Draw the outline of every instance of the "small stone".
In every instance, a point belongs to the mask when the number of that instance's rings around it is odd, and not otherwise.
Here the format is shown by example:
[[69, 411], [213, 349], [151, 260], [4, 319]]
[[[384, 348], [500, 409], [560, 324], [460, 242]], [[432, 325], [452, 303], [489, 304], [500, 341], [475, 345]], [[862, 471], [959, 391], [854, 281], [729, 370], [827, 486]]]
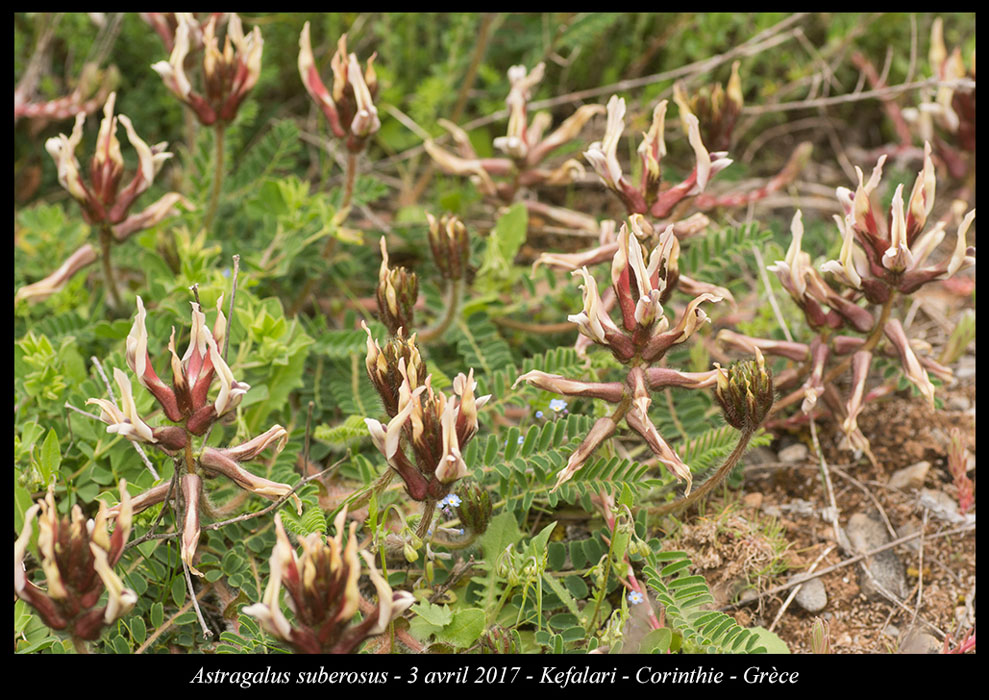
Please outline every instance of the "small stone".
[[900, 629], [891, 624], [886, 626], [882, 632], [882, 634], [892, 638], [897, 638], [900, 634]]
[[[889, 593], [902, 599], [906, 597], [908, 590], [903, 564], [892, 549], [887, 549], [872, 556], [859, 564], [859, 585], [863, 594], [872, 599], [885, 599], [876, 583]], [[850, 545], [861, 555], [890, 542], [890, 538], [885, 526], [877, 512], [867, 514], [859, 512], [851, 516], [846, 527], [846, 532]], [[868, 566], [871, 577], [862, 567]]]
[[802, 584], [794, 599], [799, 606], [810, 613], [815, 613], [822, 610], [826, 607], [828, 600], [827, 593], [824, 585], [820, 578], [813, 578]]
[[970, 399], [962, 394], [957, 396], [953, 396], [946, 401], [946, 409], [953, 411], [966, 411], [972, 406]]
[[942, 648], [942, 644], [933, 636], [924, 632], [912, 631], [907, 633], [900, 644], [899, 654], [939, 654]]
[[931, 465], [928, 461], [921, 461], [912, 465], [894, 472], [890, 478], [888, 484], [889, 487], [904, 490], [917, 490], [923, 487], [924, 481]]
[[745, 603], [749, 602], [758, 598], [758, 593], [753, 589], [747, 588], [740, 593], [739, 598], [740, 603]]
[[971, 355], [965, 355], [959, 359], [957, 368], [954, 372], [954, 376], [958, 379], [967, 379], [975, 376], [976, 366], [975, 357]]
[[930, 511], [932, 515], [941, 520], [956, 524], [974, 521], [974, 512], [963, 516], [958, 511], [958, 502], [945, 492], [933, 489], [923, 489], [920, 493], [920, 505]]
[[786, 463], [794, 463], [803, 462], [807, 457], [808, 453], [808, 449], [806, 445], [802, 443], [796, 443], [783, 449], [778, 452], [778, 461]]
[[755, 510], [759, 509], [763, 500], [763, 494], [759, 492], [752, 492], [745, 495], [742, 500], [745, 507]]

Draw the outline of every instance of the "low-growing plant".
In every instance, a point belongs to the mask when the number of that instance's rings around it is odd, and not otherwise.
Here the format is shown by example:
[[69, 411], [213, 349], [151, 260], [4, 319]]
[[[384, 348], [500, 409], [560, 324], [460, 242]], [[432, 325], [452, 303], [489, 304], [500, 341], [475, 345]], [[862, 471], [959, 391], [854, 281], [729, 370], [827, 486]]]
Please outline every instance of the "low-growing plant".
[[[411, 41], [422, 20], [418, 15], [239, 16], [231, 13], [90, 14], [104, 38], [124, 26], [118, 70], [95, 59], [76, 81], [41, 82], [42, 55], [59, 21], [38, 21], [35, 58], [16, 30], [15, 143], [29, 150], [50, 122], [74, 118], [73, 128], [46, 141], [57, 172], [33, 184], [39, 195], [15, 215], [15, 648], [16, 652], [397, 653], [749, 653], [786, 651], [779, 637], [713, 608], [712, 581], [663, 534], [726, 485], [748, 447], [770, 443], [768, 428], [798, 423], [780, 412], [801, 400], [804, 415], [828, 407], [851, 448], [872, 453], [857, 420], [869, 399], [870, 372], [898, 360], [902, 376], [935, 406], [934, 374], [945, 381], [974, 336], [974, 319], [964, 316], [937, 361], [904, 329], [904, 302], [926, 284], [953, 277], [975, 262], [966, 238], [975, 218], [963, 201], [933, 224], [938, 165], [954, 163], [944, 135], [932, 141], [907, 201], [901, 184], [882, 192], [883, 156], [869, 180], [837, 191], [839, 258], [813, 268], [798, 209], [786, 258], [770, 267], [803, 315], [808, 337], [782, 339], [768, 310], [753, 323], [766, 337], [737, 333], [739, 291], [750, 295], [772, 229], [752, 215], [772, 217], [771, 196], [798, 193], [812, 147], [795, 139], [759, 158], [773, 177], [745, 187], [725, 180], [749, 102], [777, 89], [741, 79], [746, 62], [768, 68], [761, 42], [784, 41], [757, 20], [678, 17], [671, 22], [761, 30], [731, 53], [699, 36], [674, 47], [647, 14], [446, 15], [430, 18], [449, 30]], [[930, 113], [962, 146], [974, 137], [974, 70], [943, 49], [942, 24], [933, 24], [931, 64], [941, 83]], [[963, 514], [975, 506], [962, 437], [954, 433], [947, 459]], [[709, 55], [714, 58], [629, 83], [584, 85], [598, 80]], [[89, 113], [104, 109], [87, 169], [76, 160]], [[181, 130], [173, 144], [148, 145], [117, 107], [118, 98], [146, 134]], [[781, 547], [743, 573], [761, 579], [782, 574]], [[684, 143], [666, 140], [668, 93], [676, 105]], [[816, 653], [830, 650], [829, 629], [819, 622], [811, 637]], [[120, 123], [134, 149], [132, 176], [115, 133]], [[957, 245], [944, 257], [937, 249], [953, 216]], [[645, 130], [633, 155], [625, 122]], [[90, 43], [61, 29], [56, 46]], [[726, 84], [711, 82], [711, 71], [731, 65]], [[101, 259], [102, 287], [84, 272]], [[644, 118], [627, 88], [643, 90]], [[620, 217], [607, 214], [610, 195], [618, 196]], [[778, 527], [762, 534], [774, 544], [785, 536]], [[54, 273], [48, 260], [74, 250]], [[642, 55], [615, 37], [636, 37]], [[540, 105], [537, 90], [561, 90]], [[144, 193], [155, 202], [130, 212]], [[746, 356], [730, 363], [724, 346]], [[485, 127], [508, 120], [496, 137]]]

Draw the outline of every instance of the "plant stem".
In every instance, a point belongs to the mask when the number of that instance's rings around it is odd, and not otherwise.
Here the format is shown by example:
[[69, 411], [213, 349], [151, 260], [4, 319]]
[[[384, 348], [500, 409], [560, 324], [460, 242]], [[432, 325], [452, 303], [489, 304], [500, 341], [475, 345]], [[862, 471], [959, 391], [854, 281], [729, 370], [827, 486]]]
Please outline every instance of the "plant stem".
[[713, 476], [706, 481], [696, 490], [690, 496], [652, 511], [652, 514], [662, 516], [669, 515], [684, 510], [709, 494], [737, 464], [744, 453], [751, 438], [758, 428], [754, 429], [745, 429], [741, 431], [738, 442], [731, 453]]
[[118, 310], [122, 308], [122, 304], [116, 284], [111, 258], [111, 252], [113, 237], [109, 226], [105, 225], [100, 229], [100, 241], [102, 253], [101, 258], [105, 284], [113, 307]]
[[204, 228], [208, 230], [211, 229], [218, 208], [220, 195], [224, 176], [224, 144], [225, 128], [222, 123], [218, 123], [215, 128], [215, 144], [216, 148], [214, 177], [212, 190], [204, 223]]
[[424, 502], [421, 518], [416, 534], [421, 539], [425, 538], [431, 524], [435, 508], [436, 500], [430, 499]]
[[419, 331], [417, 335], [419, 342], [426, 343], [441, 337], [458, 314], [460, 305], [463, 287], [463, 280], [455, 279], [448, 281], [444, 316], [434, 325], [426, 329]]
[[[879, 319], [859, 351], [871, 351], [876, 347], [883, 336], [884, 329], [891, 313], [893, 303], [896, 293], [892, 290], [890, 296], [882, 307]], [[805, 390], [801, 387], [785, 397], [775, 402], [769, 413], [771, 415], [803, 398]], [[821, 383], [826, 385], [845, 372], [850, 366], [854, 356], [850, 355], [824, 375]]]
[[[344, 189], [343, 197], [337, 214], [334, 216], [334, 220], [338, 225], [342, 225], [348, 218], [353, 197], [357, 168], [357, 154], [353, 152], [348, 152], [346, 166]], [[331, 235], [326, 242], [322, 254], [323, 258], [328, 260], [335, 246], [336, 240], [336, 236]]]

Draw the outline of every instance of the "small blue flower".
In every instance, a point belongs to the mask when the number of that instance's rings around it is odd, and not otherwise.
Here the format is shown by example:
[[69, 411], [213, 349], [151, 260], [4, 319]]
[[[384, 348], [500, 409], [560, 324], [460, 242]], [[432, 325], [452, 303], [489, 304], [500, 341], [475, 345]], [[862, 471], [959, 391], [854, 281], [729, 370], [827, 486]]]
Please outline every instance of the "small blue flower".
[[460, 505], [462, 501], [456, 494], [450, 494], [443, 499], [438, 503], [442, 507], [456, 507]]
[[517, 443], [517, 444], [521, 445], [524, 441], [524, 437], [520, 435], [518, 438]]
[[537, 410], [535, 413], [535, 417], [538, 418], [542, 418], [544, 414], [543, 413], [541, 410]]
[[627, 599], [630, 604], [635, 605], [642, 603], [644, 599], [644, 597], [642, 593], [634, 591], [630, 591], [627, 596]]
[[464, 528], [459, 528], [458, 530], [458, 534], [462, 536], [463, 536], [465, 532]]
[[567, 401], [560, 399], [552, 399], [549, 403], [549, 408], [555, 412], [564, 411], [567, 407]]

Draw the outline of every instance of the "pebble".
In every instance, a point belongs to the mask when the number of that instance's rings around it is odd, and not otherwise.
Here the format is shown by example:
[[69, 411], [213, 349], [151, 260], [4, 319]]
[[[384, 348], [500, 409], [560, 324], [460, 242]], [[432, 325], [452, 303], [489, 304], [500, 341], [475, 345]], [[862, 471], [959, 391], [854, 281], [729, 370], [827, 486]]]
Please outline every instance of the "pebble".
[[957, 396], [954, 396], [948, 399], [946, 403], [946, 409], [954, 411], [967, 411], [972, 405], [971, 400], [966, 396], [961, 395]]
[[827, 593], [824, 585], [820, 578], [815, 578], [807, 581], [801, 586], [794, 599], [799, 606], [808, 612], [815, 613], [821, 611], [827, 606], [828, 600]]
[[763, 498], [763, 494], [759, 492], [752, 492], [745, 495], [742, 500], [745, 507], [758, 510], [762, 504]]
[[939, 654], [942, 649], [942, 643], [937, 639], [928, 633], [916, 631], [912, 631], [907, 633], [900, 643], [899, 654]]
[[962, 523], [968, 521], [969, 517], [961, 515], [958, 511], [958, 504], [952, 497], [942, 491], [931, 489], [923, 489], [920, 493], [920, 505], [930, 510], [931, 514], [940, 519], [952, 523]]
[[900, 634], [900, 629], [893, 625], [889, 624], [883, 629], [882, 634], [883, 634], [892, 638], [897, 638]]
[[779, 462], [790, 463], [796, 463], [805, 461], [809, 451], [807, 446], [802, 443], [795, 443], [779, 451], [777, 456]]
[[924, 481], [931, 466], [930, 462], [926, 461], [920, 461], [910, 466], [896, 471], [890, 478], [888, 484], [889, 487], [905, 490], [917, 490], [923, 487]]
[[[893, 549], [887, 549], [859, 563], [859, 585], [862, 593], [871, 599], [886, 599], [873, 583], [872, 577], [888, 592], [902, 599], [906, 597], [908, 590], [904, 567]], [[885, 526], [877, 512], [872, 511], [867, 514], [863, 512], [856, 513], [851, 516], [846, 527], [846, 533], [851, 546], [860, 554], [870, 551], [889, 542], [890, 538]], [[864, 570], [864, 565], [868, 565], [872, 578]]]
[[975, 357], [971, 355], [965, 355], [959, 359], [957, 368], [954, 372], [954, 376], [958, 379], [964, 379], [974, 377], [976, 368]]

